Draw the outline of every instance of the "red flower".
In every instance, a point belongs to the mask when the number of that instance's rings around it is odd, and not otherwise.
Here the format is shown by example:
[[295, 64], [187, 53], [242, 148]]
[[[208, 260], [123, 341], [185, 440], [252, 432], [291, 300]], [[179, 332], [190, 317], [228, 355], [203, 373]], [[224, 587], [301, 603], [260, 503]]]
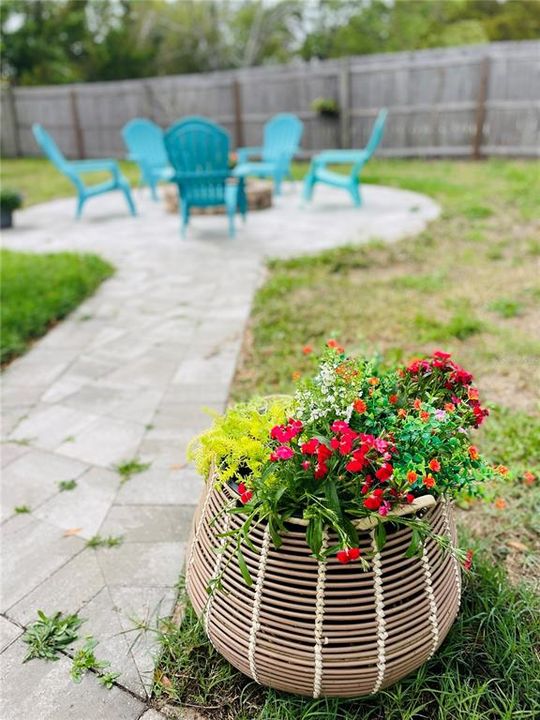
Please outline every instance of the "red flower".
[[473, 555], [473, 551], [469, 549], [466, 554], [466, 557], [463, 563], [463, 566], [466, 571], [470, 571], [472, 567]]
[[357, 413], [362, 414], [366, 411], [367, 407], [366, 403], [361, 399], [357, 399], [354, 403], [354, 408]]
[[314, 476], [316, 479], [321, 479], [326, 476], [327, 472], [328, 474], [328, 469], [327, 465], [323, 462], [318, 462], [316, 465], [315, 469]]
[[423, 410], [420, 414], [420, 417], [422, 421], [426, 422], [429, 418], [430, 417], [428, 412], [424, 411]]
[[470, 446], [468, 449], [468, 452], [471, 460], [477, 460], [479, 457], [478, 449], [474, 446]]
[[525, 485], [532, 486], [535, 482], [536, 476], [530, 471], [525, 471], [523, 474], [523, 481]]
[[387, 480], [392, 476], [393, 472], [393, 466], [389, 463], [384, 463], [376, 472], [375, 474], [378, 479], [383, 482]]
[[360, 549], [356, 547], [352, 547], [341, 550], [336, 553], [336, 557], [338, 561], [343, 564], [346, 564], [359, 558], [361, 553]]
[[369, 510], [378, 510], [382, 504], [382, 499], [378, 497], [372, 496], [364, 499], [363, 503], [365, 507]]
[[319, 462], [323, 462], [327, 459], [332, 456], [332, 450], [323, 444], [319, 444], [316, 451], [318, 460]]
[[310, 344], [306, 345], [302, 348], [302, 351], [304, 355], [308, 355], [312, 353], [313, 352], [313, 348]]
[[397, 394], [393, 394], [389, 396], [389, 402], [392, 404], [397, 404], [398, 400], [398, 396]]
[[360, 448], [353, 453], [352, 458], [346, 465], [346, 469], [350, 472], [359, 472], [366, 466], [367, 462], [364, 453], [363, 448]]
[[423, 484], [429, 489], [433, 488], [436, 484], [436, 482], [432, 475], [427, 475], [427, 476], [423, 478]]
[[332, 432], [336, 433], [340, 433], [347, 432], [351, 430], [349, 425], [346, 421], [337, 420], [332, 423], [331, 428]]
[[418, 476], [416, 472], [412, 470], [407, 473], [407, 478], [408, 482], [412, 484], [413, 483], [417, 480]]
[[308, 441], [302, 444], [301, 448], [301, 452], [308, 455], [315, 454], [320, 444], [319, 440], [317, 438], [313, 438]]
[[436, 459], [432, 459], [429, 463], [429, 468], [434, 472], [439, 472], [441, 468], [440, 462]]
[[420, 410], [422, 406], [422, 401], [418, 398], [416, 398], [413, 403], [413, 406], [415, 410]]
[[247, 489], [245, 484], [241, 482], [241, 483], [238, 484], [238, 493], [241, 495], [245, 493]]
[[329, 339], [326, 344], [328, 348], [335, 349], [338, 353], [343, 354], [345, 351], [343, 347], [339, 345], [339, 343], [334, 339]]
[[451, 356], [451, 354], [439, 350], [435, 350], [437, 351], [434, 351], [432, 356], [437, 359], [445, 361], [449, 359]]
[[242, 494], [241, 493], [240, 499], [243, 505], [247, 504], [250, 501], [253, 496], [253, 494], [251, 491], [247, 491]]
[[413, 503], [415, 498], [415, 497], [412, 493], [408, 493], [406, 496], [406, 502], [409, 504]]
[[272, 461], [283, 460], [288, 460], [294, 456], [294, 451], [288, 446], [281, 445], [276, 448], [276, 450], [271, 454], [270, 458]]
[[311, 466], [311, 465], [310, 461], [306, 460], [302, 462], [302, 466], [304, 470], [309, 470]]

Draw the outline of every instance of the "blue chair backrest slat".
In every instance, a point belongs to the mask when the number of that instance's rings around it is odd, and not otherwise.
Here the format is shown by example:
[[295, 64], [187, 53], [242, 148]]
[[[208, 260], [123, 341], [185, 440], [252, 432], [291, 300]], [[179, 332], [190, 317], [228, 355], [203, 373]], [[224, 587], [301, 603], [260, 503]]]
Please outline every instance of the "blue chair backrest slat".
[[135, 118], [125, 125], [122, 131], [122, 136], [130, 154], [140, 156], [153, 167], [166, 167], [168, 164], [168, 158], [165, 148], [162, 129], [155, 123], [150, 120], [143, 118]]
[[34, 124], [32, 127], [33, 134], [38, 144], [50, 161], [61, 171], [66, 172], [69, 168], [69, 163], [49, 133], [39, 124]]
[[388, 114], [388, 110], [384, 108], [380, 110], [373, 126], [371, 134], [365, 149], [368, 154], [370, 158], [382, 140], [384, 133], [385, 125]]
[[287, 113], [280, 113], [267, 122], [264, 128], [263, 161], [273, 161], [284, 155], [291, 157], [297, 152], [303, 132], [303, 124], [295, 115]]

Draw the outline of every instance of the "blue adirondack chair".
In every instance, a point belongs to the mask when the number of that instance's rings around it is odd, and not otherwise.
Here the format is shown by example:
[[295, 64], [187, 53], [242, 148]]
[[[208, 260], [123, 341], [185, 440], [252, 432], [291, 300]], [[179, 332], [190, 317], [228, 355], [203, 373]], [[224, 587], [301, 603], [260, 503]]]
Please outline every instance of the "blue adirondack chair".
[[[37, 143], [56, 168], [67, 177], [74, 184], [78, 195], [76, 211], [76, 218], [80, 219], [84, 204], [89, 198], [98, 196], [116, 190], [122, 191], [126, 199], [131, 214], [136, 216], [136, 210], [128, 182], [122, 174], [116, 161], [112, 159], [104, 159], [73, 161], [68, 161], [64, 156], [53, 139], [40, 124], [33, 124], [32, 130]], [[112, 179], [93, 185], [86, 185], [81, 175], [101, 171], [110, 172]]]
[[[382, 139], [388, 111], [383, 108], [379, 113], [374, 124], [370, 137], [366, 146], [363, 150], [331, 150], [325, 151], [313, 157], [309, 170], [304, 182], [304, 199], [307, 201], [311, 200], [315, 183], [321, 183], [346, 190], [351, 194], [355, 206], [361, 206], [360, 181], [360, 174], [363, 167], [373, 154]], [[352, 165], [351, 170], [347, 175], [327, 169], [328, 164], [337, 165], [341, 164]]]
[[[292, 158], [298, 150], [303, 131], [303, 124], [294, 114], [282, 113], [276, 115], [264, 125], [263, 147], [242, 147], [237, 150], [238, 163], [234, 170], [234, 176], [244, 178], [249, 176], [262, 177], [273, 177], [276, 196], [281, 193], [281, 184], [284, 178], [290, 175], [290, 167]], [[249, 161], [250, 156], [260, 156], [262, 161], [256, 162]]]
[[229, 150], [230, 144], [228, 132], [220, 126], [205, 118], [192, 116], [176, 123], [167, 130], [164, 137], [165, 147], [174, 171], [173, 180], [178, 186], [180, 198], [179, 206], [182, 220], [181, 233], [184, 238], [190, 217], [191, 207], [207, 207], [225, 205], [229, 223], [229, 236], [234, 237], [235, 233], [234, 218], [237, 208], [245, 218], [247, 206], [242, 179], [231, 182], [231, 173], [229, 165]]
[[125, 125], [122, 131], [122, 136], [128, 151], [127, 159], [138, 164], [140, 171], [140, 185], [146, 184], [150, 188], [153, 201], [158, 201], [157, 184], [161, 181], [170, 181], [174, 173], [169, 163], [163, 140], [163, 132], [159, 126], [150, 120], [142, 118], [135, 118]]

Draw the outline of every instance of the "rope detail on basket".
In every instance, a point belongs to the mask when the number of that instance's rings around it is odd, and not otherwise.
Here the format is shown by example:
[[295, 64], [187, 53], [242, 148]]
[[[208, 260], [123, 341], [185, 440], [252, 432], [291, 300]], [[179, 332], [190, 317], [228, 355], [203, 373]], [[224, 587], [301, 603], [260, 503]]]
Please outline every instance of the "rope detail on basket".
[[377, 657], [377, 668], [378, 672], [375, 684], [370, 694], [376, 694], [381, 686], [384, 679], [386, 664], [385, 645], [388, 634], [386, 630], [386, 623], [384, 607], [383, 585], [382, 578], [381, 555], [379, 551], [375, 535], [375, 529], [371, 532], [372, 545], [374, 553], [372, 562], [374, 578], [374, 585], [375, 607], [377, 626], [377, 644], [378, 648]]
[[259, 618], [264, 580], [266, 571], [267, 561], [270, 544], [270, 534], [269, 525], [267, 524], [265, 530], [261, 550], [257, 578], [254, 592], [252, 613], [251, 626], [249, 637], [248, 656], [251, 677], [259, 684], [256, 665], [256, 648], [257, 634], [260, 629], [260, 625]]
[[[323, 624], [325, 605], [325, 589], [327, 558], [318, 562], [318, 569], [316, 593], [316, 606], [314, 636], [315, 637], [314, 656], [314, 678], [313, 697], [316, 699], [320, 697], [322, 686], [323, 663], [322, 658], [323, 632]], [[326, 552], [328, 545], [328, 532], [326, 527], [323, 532], [323, 538], [321, 548], [321, 552]]]
[[206, 514], [212, 493], [212, 487], [206, 487], [206, 494], [198, 523], [195, 529], [190, 549], [188, 561], [186, 567], [186, 577], [185, 575], [186, 590], [188, 589], [191, 578], [191, 569], [194, 562], [195, 554], [195, 550], [199, 542], [199, 537], [206, 518]]
[[449, 508], [449, 503], [448, 499], [444, 499], [443, 503], [443, 517], [444, 519], [445, 531], [449, 539], [453, 563], [457, 594], [457, 606], [459, 610], [461, 602], [461, 578], [459, 562], [458, 558], [456, 554], [450, 527]]
[[431, 572], [428, 551], [425, 543], [422, 554], [422, 563], [424, 571], [425, 583], [425, 589], [430, 607], [430, 614], [431, 632], [433, 639], [432, 647], [427, 659], [430, 659], [434, 654], [437, 648], [439, 640], [439, 631], [437, 617], [437, 607], [432, 585]]
[[[204, 626], [205, 632], [210, 641], [213, 645], [213, 642], [209, 632], [209, 622], [216, 590], [215, 588], [211, 588], [210, 595], [204, 611]], [[219, 575], [223, 559], [224, 549], [227, 542], [227, 538], [223, 538], [223, 542], [221, 543], [220, 552], [218, 552], [210, 581], [210, 585]], [[230, 527], [231, 517], [231, 513], [226, 513], [223, 531], [224, 534], [228, 532]]]

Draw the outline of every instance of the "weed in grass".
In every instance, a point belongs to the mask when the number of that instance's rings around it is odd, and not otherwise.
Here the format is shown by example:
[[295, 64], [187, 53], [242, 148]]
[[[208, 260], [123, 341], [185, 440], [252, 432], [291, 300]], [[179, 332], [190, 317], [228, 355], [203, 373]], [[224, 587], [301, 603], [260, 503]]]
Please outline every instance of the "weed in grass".
[[504, 255], [503, 250], [499, 247], [496, 246], [489, 249], [486, 253], [486, 259], [493, 261], [499, 261], [503, 259]]
[[123, 542], [123, 536], [113, 536], [103, 537], [99, 535], [95, 535], [86, 542], [86, 547], [96, 549], [105, 547], [110, 548], [120, 546]]
[[76, 438], [74, 437], [76, 436], [70, 435], [64, 438], [62, 442], [65, 443], [71, 443], [75, 442]]
[[540, 256], [540, 240], [533, 239], [531, 240], [530, 240], [527, 246], [527, 253], [532, 256]]
[[490, 304], [488, 309], [496, 313], [501, 317], [507, 319], [515, 317], [519, 315], [522, 309], [522, 305], [517, 301], [506, 298], [500, 298], [490, 303]]
[[25, 505], [22, 505], [14, 507], [14, 512], [17, 514], [24, 514], [31, 513], [31, 509], [29, 506]]
[[421, 342], [444, 342], [456, 338], [460, 340], [465, 340], [473, 335], [481, 332], [483, 328], [483, 323], [473, 315], [470, 311], [456, 310], [447, 323], [439, 321], [433, 317], [429, 317], [423, 314], [416, 315], [414, 319], [414, 325], [419, 331], [419, 338]]
[[59, 658], [59, 653], [74, 643], [78, 638], [77, 632], [83, 622], [76, 614], [64, 616], [60, 611], [50, 617], [46, 616], [42, 611], [37, 610], [38, 619], [28, 627], [22, 639], [29, 647], [23, 662], [36, 658], [41, 658], [52, 662]]
[[535, 720], [540, 710], [540, 697], [537, 692], [538, 662], [535, 650], [540, 639], [540, 604], [538, 598], [523, 585], [511, 586], [500, 567], [477, 552], [474, 572], [465, 578], [462, 609], [447, 638], [434, 657], [414, 674], [371, 697], [350, 700], [330, 699], [314, 700], [285, 694], [261, 687], [234, 669], [215, 650], [205, 636], [203, 626], [188, 603], [181, 627], [170, 624], [160, 635], [162, 653], [155, 677], [154, 694], [158, 701], [199, 707], [210, 720], [294, 720], [318, 718], [322, 720], [450, 720]]
[[141, 462], [137, 457], [130, 460], [123, 461], [113, 466], [113, 468], [120, 476], [121, 480], [121, 484], [123, 484], [129, 480], [133, 475], [141, 473], [147, 470], [151, 466], [151, 462], [145, 463]]
[[75, 683], [80, 683], [87, 671], [92, 671], [100, 675], [99, 682], [108, 689], [111, 689], [115, 680], [119, 677], [120, 673], [111, 672], [101, 675], [101, 671], [110, 666], [110, 662], [105, 660], [97, 660], [94, 651], [98, 643], [91, 635], [85, 638], [85, 643], [74, 655], [70, 672], [70, 676]]
[[73, 490], [77, 487], [77, 483], [76, 480], [72, 479], [73, 480], [69, 480], [59, 481], [58, 483], [59, 491], [63, 492], [64, 491], [69, 491]]

